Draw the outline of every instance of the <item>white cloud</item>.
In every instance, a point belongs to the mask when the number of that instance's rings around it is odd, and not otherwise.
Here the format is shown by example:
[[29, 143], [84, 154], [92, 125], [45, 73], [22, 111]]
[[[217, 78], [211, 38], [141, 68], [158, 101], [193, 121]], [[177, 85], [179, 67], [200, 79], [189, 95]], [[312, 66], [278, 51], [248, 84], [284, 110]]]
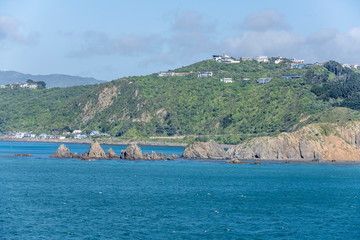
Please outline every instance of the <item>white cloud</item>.
[[106, 34], [102, 32], [92, 31], [88, 31], [83, 33], [82, 38], [85, 42], [83, 47], [78, 50], [74, 50], [68, 53], [67, 57], [89, 57], [97, 55], [107, 55], [118, 54], [127, 56], [143, 54], [155, 54], [161, 51], [162, 46], [164, 39], [157, 35], [139, 36], [141, 35], [127, 35], [117, 38], [113, 38]]
[[12, 18], [8, 16], [0, 16], [0, 41], [6, 41], [19, 43], [26, 44], [30, 44], [35, 43], [38, 36], [38, 34], [34, 32], [29, 33], [31, 34], [26, 35], [21, 33], [20, 30], [21, 25], [19, 22]]
[[257, 32], [253, 31], [247, 32], [240, 36], [231, 38], [226, 38], [224, 41], [224, 48], [232, 54], [236, 54], [236, 56], [255, 56], [262, 55], [276, 56], [280, 55], [289, 56], [299, 55], [297, 54], [301, 49], [305, 43], [305, 39], [301, 35], [297, 35], [287, 31], [279, 30], [270, 30], [262, 32]]
[[242, 25], [249, 29], [253, 31], [278, 30], [282, 30], [290, 28], [289, 27], [285, 22], [283, 15], [277, 12], [276, 10], [272, 9], [267, 9], [250, 15], [246, 17]]

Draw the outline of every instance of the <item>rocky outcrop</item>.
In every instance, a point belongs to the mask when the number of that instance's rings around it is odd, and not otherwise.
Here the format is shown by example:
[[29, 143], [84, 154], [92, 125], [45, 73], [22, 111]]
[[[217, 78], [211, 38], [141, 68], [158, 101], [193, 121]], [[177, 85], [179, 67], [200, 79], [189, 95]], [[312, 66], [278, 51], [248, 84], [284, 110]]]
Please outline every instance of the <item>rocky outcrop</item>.
[[85, 160], [86, 159], [106, 159], [107, 157], [107, 156], [102, 148], [98, 142], [92, 142], [89, 151], [81, 155], [81, 158]]
[[276, 137], [261, 137], [252, 139], [229, 149], [227, 152], [231, 158], [242, 159], [284, 160], [360, 160], [360, 122], [352, 122], [340, 126], [336, 124], [325, 123], [319, 124], [312, 124], [305, 127], [298, 131], [291, 133], [282, 133]]
[[228, 156], [224, 149], [218, 144], [212, 140], [209, 142], [196, 142], [187, 146], [184, 151], [183, 155], [182, 156], [183, 158], [192, 159], [226, 159]]
[[106, 158], [109, 159], [118, 159], [120, 158], [112, 149], [111, 147], [106, 153]]
[[126, 150], [121, 150], [121, 159], [134, 160], [139, 160], [143, 159], [143, 155], [141, 150], [139, 146], [137, 144], [133, 143], [126, 148]]
[[50, 156], [50, 157], [59, 158], [71, 158], [73, 157], [73, 153], [71, 153], [69, 149], [63, 144], [61, 144], [58, 148], [55, 153]]
[[164, 160], [162, 153], [156, 154], [153, 150], [152, 153], [150, 157], [151, 160]]

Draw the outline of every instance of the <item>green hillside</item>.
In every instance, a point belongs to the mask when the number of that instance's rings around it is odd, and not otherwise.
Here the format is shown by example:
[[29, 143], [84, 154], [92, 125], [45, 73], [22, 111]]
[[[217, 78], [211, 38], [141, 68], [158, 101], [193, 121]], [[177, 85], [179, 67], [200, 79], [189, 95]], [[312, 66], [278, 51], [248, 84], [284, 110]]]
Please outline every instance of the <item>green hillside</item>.
[[[98, 85], [58, 89], [36, 90], [12, 89], [0, 89], [0, 131], [24, 130], [43, 131], [70, 129], [97, 130], [119, 137], [136, 137], [190, 135], [214, 138], [220, 142], [236, 143], [250, 136], [273, 135], [283, 131], [293, 131], [310, 122], [329, 121], [343, 121], [360, 119], [358, 112], [360, 108], [358, 91], [360, 87], [360, 74], [350, 69], [346, 69], [336, 62], [330, 62], [322, 66], [314, 66], [301, 69], [290, 69], [288, 60], [278, 64], [252, 61], [229, 64], [208, 60], [174, 70], [176, 72], [193, 72], [185, 76], [176, 76], [160, 77], [156, 74], [116, 80]], [[197, 72], [212, 71], [214, 76], [206, 78], [197, 78]], [[269, 83], [259, 85], [256, 81], [260, 78], [272, 78]], [[282, 75], [302, 75], [296, 79], [284, 79]], [[220, 82], [219, 78], [233, 78], [233, 83]]]

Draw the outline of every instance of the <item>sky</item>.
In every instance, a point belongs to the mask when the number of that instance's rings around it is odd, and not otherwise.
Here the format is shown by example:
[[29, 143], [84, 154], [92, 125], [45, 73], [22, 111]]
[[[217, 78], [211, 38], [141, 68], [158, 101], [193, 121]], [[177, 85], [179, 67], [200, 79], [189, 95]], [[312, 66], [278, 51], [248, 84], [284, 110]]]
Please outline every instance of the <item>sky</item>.
[[115, 0], [0, 0], [0, 70], [10, 70], [33, 74], [64, 74], [95, 78], [101, 80], [113, 80], [122, 77], [144, 75], [177, 68], [210, 58], [215, 54], [225, 54], [238, 58], [243, 56], [255, 58], [260, 55], [273, 56], [282, 56], [288, 58], [304, 59], [306, 63], [323, 62], [330, 60], [351, 64], [360, 63], [360, 0], [328, 0], [276, 1], [260, 0], [254, 1], [232, 0], [136, 0], [127, 1]]

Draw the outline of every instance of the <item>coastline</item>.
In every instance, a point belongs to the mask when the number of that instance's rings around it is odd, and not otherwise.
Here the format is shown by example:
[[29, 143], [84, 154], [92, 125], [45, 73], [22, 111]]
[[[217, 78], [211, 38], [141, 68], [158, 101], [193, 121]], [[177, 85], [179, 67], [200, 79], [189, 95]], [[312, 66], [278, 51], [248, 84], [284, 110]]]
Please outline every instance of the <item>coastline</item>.
[[[85, 144], [90, 144], [94, 141], [90, 140], [86, 140], [64, 139], [52, 139], [44, 140], [46, 139], [24, 138], [19, 139], [13, 138], [6, 138], [2, 137], [1, 136], [0, 141], [17, 142], [34, 142], [55, 143], [64, 143]], [[161, 146], [167, 147], [165, 146], [172, 147], [185, 147], [188, 145], [185, 143], [175, 143], [159, 142], [137, 141], [124, 141], [120, 142], [116, 141], [99, 141], [100, 144], [109, 145], [123, 145], [125, 146], [130, 144], [131, 143], [135, 143], [139, 145], [146, 146], [158, 146], [163, 147]]]

